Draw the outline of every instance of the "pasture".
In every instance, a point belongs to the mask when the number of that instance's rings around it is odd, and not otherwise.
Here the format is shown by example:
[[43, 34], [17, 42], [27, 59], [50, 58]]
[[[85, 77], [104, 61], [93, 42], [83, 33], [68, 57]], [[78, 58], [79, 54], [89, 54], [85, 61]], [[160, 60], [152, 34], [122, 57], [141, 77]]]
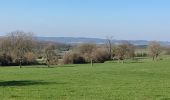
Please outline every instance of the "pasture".
[[26, 66], [20, 69], [19, 67], [0, 67], [0, 96], [1, 100], [170, 100], [170, 58], [164, 58], [166, 59], [156, 62], [152, 61], [148, 59], [145, 59], [138, 62], [132, 62], [128, 61], [123, 64], [122, 63], [108, 62], [101, 64], [95, 64], [91, 68], [90, 64], [76, 65], [52, 66], [55, 68], [47, 68], [44, 66]]

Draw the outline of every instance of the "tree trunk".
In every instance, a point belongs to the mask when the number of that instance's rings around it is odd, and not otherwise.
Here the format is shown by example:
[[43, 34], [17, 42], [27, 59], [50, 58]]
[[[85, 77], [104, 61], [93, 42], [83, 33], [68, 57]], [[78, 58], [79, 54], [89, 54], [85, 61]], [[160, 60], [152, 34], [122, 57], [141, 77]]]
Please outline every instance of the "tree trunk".
[[49, 69], [50, 65], [50, 61], [47, 59], [46, 63]]
[[153, 55], [153, 60], [154, 62], [155, 58]]
[[91, 66], [93, 66], [93, 59], [91, 59]]
[[19, 65], [21, 69], [22, 67], [22, 61], [20, 59], [20, 64]]

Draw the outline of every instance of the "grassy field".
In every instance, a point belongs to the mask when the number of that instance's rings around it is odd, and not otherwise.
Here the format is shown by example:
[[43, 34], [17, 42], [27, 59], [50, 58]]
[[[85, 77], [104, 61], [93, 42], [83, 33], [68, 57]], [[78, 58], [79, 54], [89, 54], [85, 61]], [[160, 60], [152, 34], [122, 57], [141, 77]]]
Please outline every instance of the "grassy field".
[[120, 63], [107, 62], [103, 64], [95, 64], [93, 68], [89, 64], [79, 65], [68, 65], [52, 68], [46, 68], [43, 66], [28, 66], [20, 69], [19, 67], [10, 67], [0, 68], [0, 100], [170, 100], [170, 59], [165, 59], [159, 62], [155, 62], [148, 60], [144, 60], [137, 63], [134, 62]]

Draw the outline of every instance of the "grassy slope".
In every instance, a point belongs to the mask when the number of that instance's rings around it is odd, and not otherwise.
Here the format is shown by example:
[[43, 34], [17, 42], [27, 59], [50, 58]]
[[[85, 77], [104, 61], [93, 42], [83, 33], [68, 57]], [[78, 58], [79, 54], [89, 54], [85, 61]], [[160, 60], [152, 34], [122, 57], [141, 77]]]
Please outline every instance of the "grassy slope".
[[61, 100], [115, 100], [113, 99], [120, 100], [170, 100], [170, 61], [166, 60], [158, 62], [153, 62], [147, 61], [144, 63], [129, 63], [121, 64], [113, 63], [97, 64], [96, 63], [94, 67], [90, 67], [90, 65], [77, 65], [55, 68], [21, 68], [23, 69], [15, 68], [0, 68], [0, 96], [1, 100]]

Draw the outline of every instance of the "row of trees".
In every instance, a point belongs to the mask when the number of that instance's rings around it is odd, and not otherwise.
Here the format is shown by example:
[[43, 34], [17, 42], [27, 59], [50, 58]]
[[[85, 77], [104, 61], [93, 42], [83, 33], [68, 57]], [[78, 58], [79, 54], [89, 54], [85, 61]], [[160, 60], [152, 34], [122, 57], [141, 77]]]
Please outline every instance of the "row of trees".
[[160, 55], [163, 50], [163, 48], [160, 44], [160, 43], [155, 41], [150, 43], [148, 46], [148, 53], [149, 54], [145, 53], [140, 54], [135, 52], [136, 50], [136, 46], [126, 41], [127, 42], [122, 43], [118, 45], [114, 45], [110, 43], [112, 42], [108, 42], [107, 41], [108, 45], [103, 45], [87, 44], [83, 44], [79, 45], [72, 50], [73, 51], [68, 52], [65, 54], [63, 59], [64, 63], [68, 64], [69, 63], [88, 63], [93, 62], [102, 63], [108, 60], [113, 60], [124, 61], [126, 59], [134, 59], [136, 57], [140, 57], [149, 56], [153, 58], [153, 60], [158, 60], [159, 55]]
[[[37, 59], [39, 59], [43, 60], [43, 63], [49, 66], [53, 64], [59, 64], [82, 63], [91, 63], [93, 66], [93, 62], [102, 63], [108, 60], [117, 60], [122, 61], [125, 59], [132, 59], [136, 56], [140, 56], [140, 54], [136, 54], [135, 52], [136, 50], [136, 46], [128, 42], [127, 41], [120, 44], [116, 45], [113, 44], [111, 38], [107, 38], [106, 44], [99, 45], [90, 43], [76, 45], [72, 45], [72, 46], [60, 43], [49, 42], [39, 41], [34, 37], [33, 33], [26, 33], [22, 31], [16, 31], [8, 34], [0, 40], [0, 65], [17, 65], [26, 64], [24, 65], [33, 64], [38, 64]], [[155, 60], [158, 58], [161, 53], [163, 49], [164, 48], [159, 44], [161, 43], [154, 41], [156, 42], [151, 42], [148, 47], [149, 53], [144, 56], [149, 55]], [[165, 48], [167, 51], [170, 50], [169, 48]]]

